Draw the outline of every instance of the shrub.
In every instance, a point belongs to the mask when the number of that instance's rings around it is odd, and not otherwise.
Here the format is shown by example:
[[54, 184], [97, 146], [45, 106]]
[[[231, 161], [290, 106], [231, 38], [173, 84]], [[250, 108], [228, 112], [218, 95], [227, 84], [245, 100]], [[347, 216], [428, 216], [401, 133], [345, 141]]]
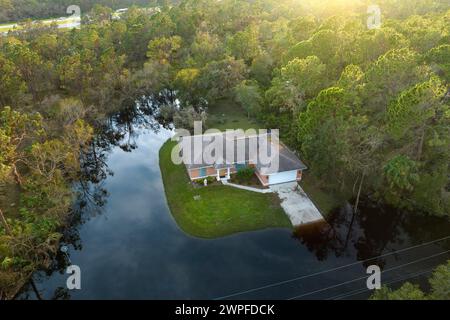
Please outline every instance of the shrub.
[[236, 175], [239, 181], [246, 181], [251, 179], [255, 171], [253, 170], [255, 169], [248, 167], [244, 167], [246, 168], [239, 169]]

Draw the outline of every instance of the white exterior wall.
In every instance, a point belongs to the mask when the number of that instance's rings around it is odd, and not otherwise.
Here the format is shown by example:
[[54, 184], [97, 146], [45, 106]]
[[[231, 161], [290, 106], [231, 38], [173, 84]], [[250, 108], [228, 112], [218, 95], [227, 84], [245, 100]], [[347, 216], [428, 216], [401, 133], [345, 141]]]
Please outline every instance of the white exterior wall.
[[291, 171], [281, 172], [269, 175], [269, 185], [271, 185], [289, 182], [297, 181], [297, 170], [293, 170], [295, 171]]

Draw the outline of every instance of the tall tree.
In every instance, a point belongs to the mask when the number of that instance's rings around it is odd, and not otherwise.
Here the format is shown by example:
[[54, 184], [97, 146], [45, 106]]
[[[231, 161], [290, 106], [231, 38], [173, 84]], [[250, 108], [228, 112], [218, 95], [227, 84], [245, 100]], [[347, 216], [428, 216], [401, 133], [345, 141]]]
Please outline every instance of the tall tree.
[[26, 163], [27, 158], [25, 148], [29, 139], [37, 138], [43, 134], [42, 118], [39, 114], [29, 115], [14, 111], [9, 107], [5, 107], [0, 113], [0, 136], [3, 143], [0, 146], [0, 179], [6, 179], [13, 176], [18, 184], [22, 186], [22, 176], [19, 169], [19, 164], [22, 163], [22, 164]]
[[247, 113], [249, 119], [251, 115], [258, 116], [258, 113], [261, 111], [261, 107], [263, 103], [263, 99], [262, 97], [261, 90], [256, 82], [252, 81], [245, 80], [239, 84], [234, 88], [235, 94], [235, 99]]
[[363, 103], [366, 107], [367, 113], [375, 116], [376, 120], [380, 120], [384, 115], [389, 103], [396, 98], [399, 93], [414, 84], [419, 82], [427, 77], [427, 69], [418, 66], [418, 57], [416, 53], [407, 48], [395, 49], [388, 52], [382, 56], [375, 62], [371, 65], [365, 74], [364, 81], [366, 84], [362, 93], [363, 99]]
[[446, 115], [447, 106], [443, 103], [443, 98], [446, 92], [446, 88], [442, 84], [438, 78], [433, 78], [426, 82], [418, 84], [400, 94], [400, 96], [388, 106], [388, 124], [394, 137], [401, 140], [403, 153], [408, 154], [417, 161], [421, 161], [423, 152], [424, 145], [431, 139], [446, 140], [450, 123]]
[[258, 35], [256, 27], [250, 27], [245, 30], [238, 32], [229, 39], [228, 46], [232, 54], [236, 59], [240, 59], [244, 60], [249, 65], [255, 57], [259, 54], [260, 50], [258, 39]]
[[1, 69], [0, 78], [0, 106], [13, 105], [17, 103], [21, 96], [25, 93], [26, 89], [26, 85], [25, 83], [18, 74], [19, 70], [18, 69], [13, 62], [8, 59], [0, 54], [0, 71]]
[[278, 76], [273, 79], [271, 88], [266, 93], [266, 98], [271, 105], [280, 109], [287, 109], [292, 111], [301, 110], [305, 102], [316, 96], [320, 90], [327, 87], [328, 81], [326, 77], [326, 67], [317, 56], [310, 56], [304, 59], [300, 59], [296, 58], [283, 67], [281, 69]]

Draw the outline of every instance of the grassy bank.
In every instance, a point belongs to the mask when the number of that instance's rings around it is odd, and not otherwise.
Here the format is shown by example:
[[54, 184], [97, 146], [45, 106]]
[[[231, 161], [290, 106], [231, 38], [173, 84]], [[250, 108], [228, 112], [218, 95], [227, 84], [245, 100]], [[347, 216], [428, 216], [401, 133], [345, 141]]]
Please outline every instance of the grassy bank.
[[227, 129], [241, 129], [245, 130], [250, 129], [258, 129], [262, 126], [250, 117], [250, 120], [244, 110], [231, 99], [223, 99], [216, 102], [208, 108], [208, 118], [206, 122], [208, 128], [215, 128], [223, 131]]
[[[184, 165], [175, 165], [171, 160], [171, 152], [176, 143], [168, 140], [160, 150], [160, 165], [168, 203], [173, 216], [182, 230], [193, 236], [204, 238], [216, 238], [240, 232], [276, 227], [292, 227], [289, 220], [280, 206], [278, 198], [275, 194], [261, 194], [220, 185], [198, 188], [194, 188], [190, 182]], [[193, 198], [199, 196], [198, 201]]]

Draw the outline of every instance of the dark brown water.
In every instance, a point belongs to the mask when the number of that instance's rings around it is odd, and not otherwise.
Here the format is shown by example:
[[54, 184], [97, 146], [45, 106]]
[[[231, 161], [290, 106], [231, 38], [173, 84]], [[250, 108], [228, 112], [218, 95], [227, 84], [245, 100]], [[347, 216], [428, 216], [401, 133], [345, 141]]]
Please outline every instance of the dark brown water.
[[[437, 241], [450, 235], [450, 223], [446, 220], [400, 212], [388, 207], [372, 206], [363, 202], [357, 215], [353, 215], [351, 206], [336, 209], [325, 224], [314, 225], [294, 231], [287, 229], [272, 229], [238, 234], [214, 240], [196, 239], [182, 232], [173, 220], [167, 205], [158, 163], [158, 150], [170, 134], [144, 112], [133, 109], [112, 119], [99, 136], [95, 146], [84, 160], [84, 166], [91, 181], [78, 187], [80, 193], [73, 219], [73, 226], [65, 235], [64, 244], [69, 247], [68, 257], [60, 254], [50, 270], [39, 272], [32, 277], [37, 291], [30, 286], [18, 297], [24, 299], [210, 299], [224, 298], [247, 299], [290, 299], [367, 298], [366, 279], [350, 282], [366, 275], [366, 266], [377, 263], [384, 271], [381, 282], [395, 286], [401, 283], [392, 281], [409, 278], [413, 281], [423, 283], [433, 267], [449, 259], [450, 240]], [[65, 268], [71, 263], [81, 267], [82, 290], [67, 291]]]

